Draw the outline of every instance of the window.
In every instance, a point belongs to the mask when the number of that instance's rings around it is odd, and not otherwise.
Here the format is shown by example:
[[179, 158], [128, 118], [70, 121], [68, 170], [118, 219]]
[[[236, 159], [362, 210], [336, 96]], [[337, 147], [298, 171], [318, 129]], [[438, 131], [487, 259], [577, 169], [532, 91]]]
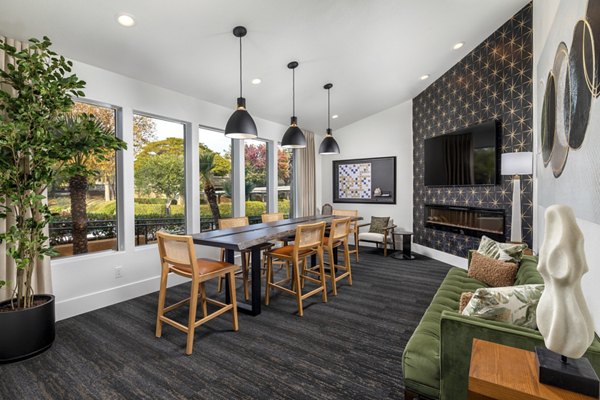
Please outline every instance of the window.
[[277, 161], [278, 177], [278, 186], [277, 190], [278, 206], [278, 212], [284, 213], [284, 218], [293, 218], [293, 159], [294, 151], [291, 149], [285, 149], [278, 145], [278, 157]]
[[251, 139], [249, 140], [244, 140], [245, 178], [245, 205], [246, 215], [249, 219], [250, 224], [261, 223], [261, 215], [267, 211], [268, 187], [268, 171], [267, 148], [267, 143], [260, 140]]
[[134, 151], [135, 155], [134, 168], [135, 196], [134, 202], [135, 210], [135, 238], [136, 246], [156, 242], [156, 232], [161, 230], [173, 233], [185, 234], [185, 128], [184, 124], [141, 114], [134, 114]]
[[[59, 177], [58, 181], [48, 189], [48, 204], [51, 211], [54, 215], [54, 219], [49, 227], [50, 243], [58, 254], [54, 257], [61, 257], [107, 250], [118, 250], [117, 233], [116, 170], [116, 158], [114, 154], [106, 160], [100, 161], [93, 156], [83, 155], [70, 163], [81, 164], [94, 173], [83, 175], [65, 175]], [[72, 110], [72, 114], [80, 114], [84, 113], [94, 115], [106, 129], [116, 135], [116, 121], [117, 111], [114, 107], [96, 105], [91, 103], [75, 102]]]
[[200, 197], [201, 231], [206, 231], [216, 229], [218, 219], [232, 217], [231, 174], [232, 165], [231, 160], [231, 139], [227, 138], [221, 130], [203, 127], [199, 127], [199, 133]]

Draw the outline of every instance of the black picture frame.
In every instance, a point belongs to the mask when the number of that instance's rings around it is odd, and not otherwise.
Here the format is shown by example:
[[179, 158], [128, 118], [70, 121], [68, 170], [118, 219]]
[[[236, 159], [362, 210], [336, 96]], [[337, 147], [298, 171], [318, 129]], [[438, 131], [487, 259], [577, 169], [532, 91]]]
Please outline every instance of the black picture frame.
[[[396, 156], [390, 156], [388, 157], [382, 157], [342, 160], [338, 160], [332, 161], [333, 179], [333, 203], [340, 203], [384, 204], [396, 204]], [[360, 198], [366, 193], [356, 194], [356, 197], [348, 197], [340, 196], [340, 167], [354, 164], [370, 164], [370, 197]], [[382, 195], [376, 195], [376, 188], [380, 189]]]

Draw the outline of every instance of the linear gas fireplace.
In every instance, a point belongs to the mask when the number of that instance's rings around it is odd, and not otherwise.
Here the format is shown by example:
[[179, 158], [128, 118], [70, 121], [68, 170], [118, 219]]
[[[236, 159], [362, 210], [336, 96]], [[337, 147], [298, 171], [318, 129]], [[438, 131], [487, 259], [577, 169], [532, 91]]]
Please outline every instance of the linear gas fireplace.
[[505, 210], [441, 205], [425, 205], [425, 226], [428, 228], [442, 230], [471, 236], [480, 237], [483, 235], [499, 240], [505, 240]]

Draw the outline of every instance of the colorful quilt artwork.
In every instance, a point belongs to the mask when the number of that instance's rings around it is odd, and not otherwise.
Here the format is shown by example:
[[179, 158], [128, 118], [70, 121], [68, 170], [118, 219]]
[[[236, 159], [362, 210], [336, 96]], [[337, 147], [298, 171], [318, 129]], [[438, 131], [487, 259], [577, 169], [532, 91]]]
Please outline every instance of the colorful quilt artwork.
[[371, 163], [359, 163], [357, 164], [347, 164], [339, 165], [339, 169], [338, 173], [339, 179], [339, 199], [371, 199]]

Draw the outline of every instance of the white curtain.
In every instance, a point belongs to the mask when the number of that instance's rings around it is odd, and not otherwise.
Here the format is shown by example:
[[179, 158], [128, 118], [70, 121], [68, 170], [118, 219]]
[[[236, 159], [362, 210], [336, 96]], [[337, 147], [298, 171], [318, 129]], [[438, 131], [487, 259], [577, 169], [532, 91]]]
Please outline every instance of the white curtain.
[[[16, 269], [14, 261], [8, 255], [6, 251], [6, 245], [3, 241], [0, 245], [0, 280], [6, 281], [7, 285], [0, 290], [0, 301], [11, 298], [16, 279]], [[33, 288], [36, 294], [48, 294], [52, 293], [52, 288], [50, 264], [50, 259], [46, 256], [43, 261], [39, 263], [33, 275]], [[0, 41], [4, 42], [14, 47], [18, 50], [27, 49], [27, 44], [16, 40], [7, 38], [0, 36]], [[6, 56], [5, 52], [0, 49], [0, 70], [6, 70], [7, 65], [13, 63], [12, 58]], [[7, 219], [0, 219], [0, 233], [6, 232], [6, 229], [14, 223], [14, 219], [10, 213]], [[0, 90], [8, 91], [12, 91], [11, 87], [5, 84], [0, 84]], [[46, 227], [46, 236], [48, 231]]]
[[297, 154], [298, 158], [297, 163], [298, 172], [296, 176], [298, 180], [297, 188], [298, 192], [296, 197], [298, 202], [299, 216], [310, 216], [316, 214], [316, 182], [315, 159], [315, 140], [313, 132], [302, 130], [305, 135], [307, 144], [306, 148], [298, 149]]

